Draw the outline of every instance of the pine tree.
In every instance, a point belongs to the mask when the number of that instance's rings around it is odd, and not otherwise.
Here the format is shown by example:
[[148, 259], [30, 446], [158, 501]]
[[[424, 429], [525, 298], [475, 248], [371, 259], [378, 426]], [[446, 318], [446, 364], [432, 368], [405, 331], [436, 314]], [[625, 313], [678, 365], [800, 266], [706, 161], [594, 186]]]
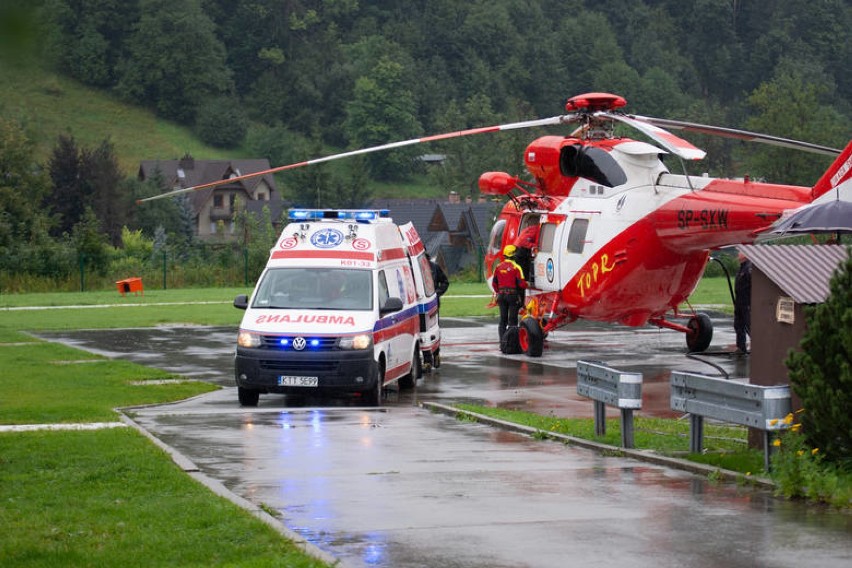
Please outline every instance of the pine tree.
[[96, 213], [90, 206], [86, 206], [80, 219], [73, 227], [69, 237], [78, 255], [78, 259], [88, 272], [102, 275], [106, 273], [109, 263], [109, 246], [105, 235], [101, 232], [100, 223]]
[[57, 237], [70, 232], [83, 216], [85, 207], [90, 197], [87, 186], [82, 181], [80, 151], [74, 136], [62, 134], [58, 139], [48, 163], [51, 186], [49, 194], [45, 196], [44, 204], [48, 212], [55, 218], [56, 222], [51, 235]]
[[129, 189], [123, 182], [122, 176], [113, 144], [105, 139], [94, 149], [82, 148], [80, 152], [80, 181], [86, 185], [90, 201], [85, 204], [91, 206], [100, 222], [101, 229], [107, 236], [112, 245], [117, 246], [121, 244], [121, 231], [128, 219], [130, 206]]
[[846, 260], [839, 268], [830, 284], [831, 292], [826, 302], [813, 308], [809, 313], [807, 330], [801, 344], [801, 352], [791, 352], [786, 361], [793, 389], [802, 401], [804, 409], [802, 423], [806, 438], [812, 448], [817, 448], [828, 460], [852, 466], [852, 250]]

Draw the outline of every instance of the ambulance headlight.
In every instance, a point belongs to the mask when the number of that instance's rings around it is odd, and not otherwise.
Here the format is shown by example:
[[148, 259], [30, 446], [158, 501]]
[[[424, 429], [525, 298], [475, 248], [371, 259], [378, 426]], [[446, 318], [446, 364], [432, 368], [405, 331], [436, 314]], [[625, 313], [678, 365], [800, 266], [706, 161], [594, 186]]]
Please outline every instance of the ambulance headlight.
[[367, 334], [362, 334], [358, 335], [344, 337], [340, 339], [339, 346], [341, 349], [352, 350], [361, 350], [370, 348], [372, 344], [371, 336]]
[[261, 344], [261, 337], [258, 333], [244, 332], [244, 331], [239, 333], [237, 342], [238, 346], [246, 348], [258, 348]]

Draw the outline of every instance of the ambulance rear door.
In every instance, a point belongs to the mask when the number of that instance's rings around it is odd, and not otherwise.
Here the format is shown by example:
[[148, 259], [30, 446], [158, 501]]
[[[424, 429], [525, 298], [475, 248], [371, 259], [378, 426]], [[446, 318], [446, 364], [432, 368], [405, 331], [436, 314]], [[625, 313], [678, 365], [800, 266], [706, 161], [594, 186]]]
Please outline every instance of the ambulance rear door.
[[427, 257], [425, 248], [413, 224], [410, 222], [400, 226], [400, 230], [407, 248], [412, 268], [417, 292], [418, 310], [420, 317], [421, 348], [428, 349], [440, 339], [438, 312], [438, 298], [435, 292], [431, 266]]

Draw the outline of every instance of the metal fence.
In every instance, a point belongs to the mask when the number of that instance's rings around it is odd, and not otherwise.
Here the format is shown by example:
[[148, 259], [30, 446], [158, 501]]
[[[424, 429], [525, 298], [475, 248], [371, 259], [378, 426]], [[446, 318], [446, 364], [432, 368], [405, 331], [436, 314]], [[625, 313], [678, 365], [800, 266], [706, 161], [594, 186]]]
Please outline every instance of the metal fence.
[[253, 286], [268, 259], [268, 248], [252, 248], [234, 244], [221, 244], [199, 243], [177, 249], [161, 249], [143, 257], [126, 254], [120, 250], [97, 256], [78, 253], [68, 246], [44, 247], [37, 252], [21, 251], [18, 258], [7, 258], [0, 266], [0, 293], [9, 293], [104, 290], [115, 286], [115, 282], [129, 278], [142, 278], [148, 288], [216, 287]]
[[699, 453], [703, 450], [703, 420], [707, 418], [751, 427], [762, 431], [764, 435], [764, 458], [766, 471], [770, 469], [773, 433], [790, 427], [785, 419], [791, 413], [792, 405], [789, 386], [765, 386], [693, 373], [673, 371], [670, 378], [671, 392], [671, 409], [690, 414], [690, 452]]
[[595, 362], [577, 361], [577, 394], [592, 399], [594, 403], [594, 416], [595, 434], [599, 436], [606, 435], [605, 405], [609, 405], [620, 409], [621, 438], [622, 448], [634, 448], [634, 435], [633, 410], [641, 409], [643, 375], [639, 373], [632, 373], [620, 371]]

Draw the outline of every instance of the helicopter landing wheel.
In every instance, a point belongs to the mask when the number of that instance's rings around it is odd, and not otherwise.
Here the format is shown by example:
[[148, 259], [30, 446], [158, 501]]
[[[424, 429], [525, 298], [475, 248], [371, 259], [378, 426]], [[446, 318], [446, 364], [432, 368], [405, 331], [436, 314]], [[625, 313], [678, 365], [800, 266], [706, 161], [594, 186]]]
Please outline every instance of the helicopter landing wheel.
[[713, 326], [710, 317], [704, 313], [698, 313], [689, 320], [687, 326], [689, 330], [686, 335], [686, 340], [689, 351], [694, 353], [705, 351], [709, 346], [711, 342], [713, 334]]
[[538, 320], [531, 317], [522, 320], [518, 331], [518, 338], [522, 351], [531, 357], [541, 357], [543, 349], [544, 334]]

